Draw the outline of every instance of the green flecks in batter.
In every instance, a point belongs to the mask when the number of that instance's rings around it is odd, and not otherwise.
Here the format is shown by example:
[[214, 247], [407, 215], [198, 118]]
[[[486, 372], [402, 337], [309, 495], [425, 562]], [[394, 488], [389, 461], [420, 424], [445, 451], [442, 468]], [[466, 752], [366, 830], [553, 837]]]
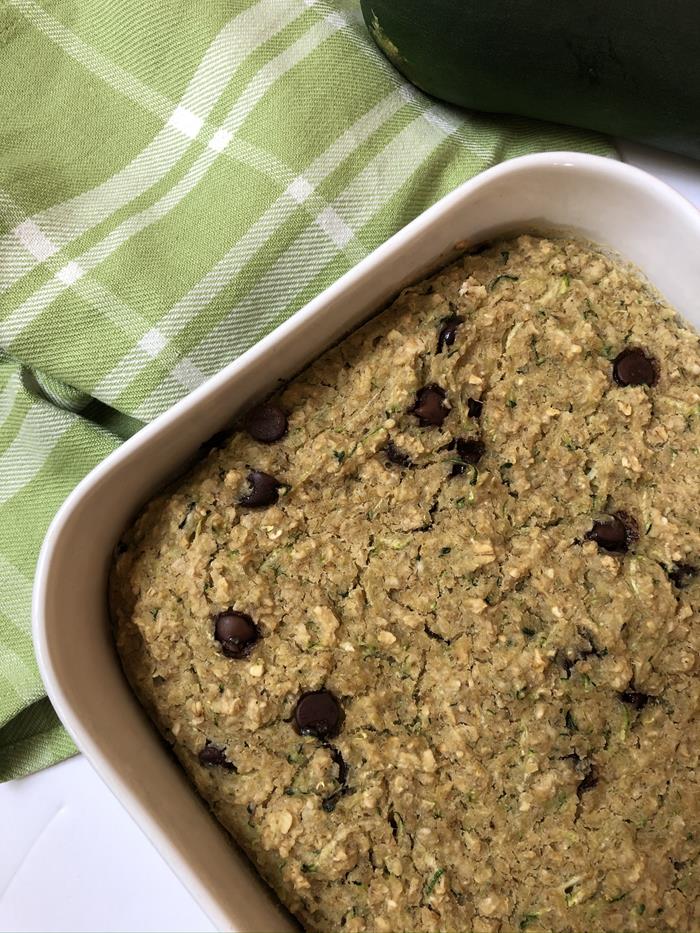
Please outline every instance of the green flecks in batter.
[[445, 873], [445, 869], [439, 868], [434, 873], [425, 886], [425, 897], [429, 898], [433, 892], [439, 880]]

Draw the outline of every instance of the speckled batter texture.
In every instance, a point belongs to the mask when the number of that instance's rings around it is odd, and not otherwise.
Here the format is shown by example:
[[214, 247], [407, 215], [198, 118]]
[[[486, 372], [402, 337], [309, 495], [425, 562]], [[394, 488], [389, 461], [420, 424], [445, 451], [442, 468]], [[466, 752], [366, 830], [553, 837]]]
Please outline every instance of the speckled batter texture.
[[[310, 931], [696, 931], [700, 929], [699, 717], [700, 504], [700, 352], [698, 338], [634, 273], [581, 242], [523, 236], [464, 257], [426, 282], [403, 292], [393, 305], [297, 377], [275, 400], [288, 415], [288, 432], [276, 443], [258, 443], [243, 429], [213, 448], [187, 476], [147, 506], [118, 548], [110, 584], [117, 643], [128, 678], [200, 792], [292, 912]], [[325, 740], [294, 730], [295, 708], [303, 692], [324, 689], [337, 698], [345, 715], [337, 735]], [[226, 657], [214, 635], [217, 616], [231, 610], [248, 615], [261, 635], [240, 658]], [[612, 362], [630, 346], [653, 362], [654, 384], [618, 385]], [[249, 470], [262, 470], [280, 482], [277, 504], [243, 507]], [[618, 516], [625, 540], [608, 551], [594, 529]]]

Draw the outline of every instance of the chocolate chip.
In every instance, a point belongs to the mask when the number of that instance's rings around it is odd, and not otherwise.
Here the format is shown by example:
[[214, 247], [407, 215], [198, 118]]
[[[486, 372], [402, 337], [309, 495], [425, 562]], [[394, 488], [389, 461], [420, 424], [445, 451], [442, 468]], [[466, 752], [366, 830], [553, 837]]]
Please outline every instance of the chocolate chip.
[[632, 706], [635, 710], [639, 710], [643, 709], [652, 697], [643, 693], [630, 690], [619, 694], [619, 699], [624, 703]]
[[439, 385], [431, 384], [418, 390], [415, 403], [410, 411], [417, 416], [422, 426], [441, 426], [450, 409], [444, 403], [447, 393]]
[[613, 552], [625, 552], [637, 540], [638, 536], [637, 526], [635, 520], [625, 512], [619, 512], [602, 521], [596, 521], [586, 536], [587, 539], [595, 541], [601, 549]]
[[262, 404], [251, 411], [246, 417], [245, 426], [248, 433], [252, 438], [262, 443], [268, 444], [278, 441], [286, 434], [288, 425], [286, 414], [280, 407], [270, 402]]
[[251, 491], [239, 499], [239, 504], [246, 507], [263, 507], [271, 505], [277, 502], [279, 497], [279, 489], [282, 484], [274, 477], [262, 471], [254, 470], [247, 475], [247, 481], [251, 487]]
[[647, 355], [641, 348], [627, 347], [613, 360], [613, 377], [616, 383], [621, 386], [654, 385], [658, 379], [658, 371], [656, 361]]
[[212, 766], [221, 767], [229, 771], [234, 772], [238, 770], [235, 765], [227, 760], [225, 750], [207, 741], [205, 745], [198, 753], [198, 758], [201, 764], [205, 766]]
[[338, 733], [343, 717], [340, 703], [328, 689], [303, 693], [297, 702], [294, 716], [297, 729], [301, 735], [311, 735], [321, 739], [331, 738]]
[[485, 452], [485, 445], [481, 440], [473, 438], [467, 439], [457, 439], [456, 446], [457, 451], [461, 459], [468, 464], [477, 464]]
[[618, 519], [614, 517], [608, 520], [596, 522], [588, 533], [587, 538], [596, 542], [600, 547], [611, 551], [622, 550], [626, 550], [626, 530], [624, 524]]
[[236, 659], [240, 659], [248, 655], [260, 637], [260, 631], [249, 615], [232, 609], [215, 616], [214, 635], [215, 639], [221, 643], [223, 655]]
[[479, 419], [481, 417], [483, 406], [483, 402], [472, 398], [468, 398], [467, 404], [468, 408], [468, 416], [475, 419]]
[[413, 465], [409, 455], [394, 444], [392, 440], [389, 440], [385, 448], [385, 452], [388, 460], [392, 463], [403, 467], [408, 468]]
[[485, 453], [485, 446], [481, 440], [472, 438], [457, 438], [449, 445], [449, 449], [456, 449], [457, 454], [461, 462], [453, 464], [451, 475], [454, 476], [460, 475], [465, 472], [467, 465], [476, 465]]
[[684, 563], [676, 563], [673, 570], [668, 570], [668, 577], [677, 588], [685, 588], [692, 579], [697, 573], [697, 568], [691, 565]]
[[456, 333], [458, 326], [464, 322], [463, 316], [453, 315], [443, 320], [443, 324], [438, 336], [437, 353], [442, 353], [444, 347], [453, 345], [456, 338]]

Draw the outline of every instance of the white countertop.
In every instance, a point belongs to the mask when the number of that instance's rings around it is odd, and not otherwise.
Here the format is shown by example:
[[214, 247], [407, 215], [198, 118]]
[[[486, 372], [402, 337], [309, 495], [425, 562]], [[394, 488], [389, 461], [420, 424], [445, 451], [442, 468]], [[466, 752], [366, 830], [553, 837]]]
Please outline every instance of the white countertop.
[[[39, 931], [98, 931], [213, 931], [214, 927], [81, 755], [28, 778], [0, 785], [0, 823], [4, 843], [0, 847], [0, 933]], [[620, 147], [625, 160], [642, 167], [673, 186], [700, 208], [700, 163], [626, 142]]]

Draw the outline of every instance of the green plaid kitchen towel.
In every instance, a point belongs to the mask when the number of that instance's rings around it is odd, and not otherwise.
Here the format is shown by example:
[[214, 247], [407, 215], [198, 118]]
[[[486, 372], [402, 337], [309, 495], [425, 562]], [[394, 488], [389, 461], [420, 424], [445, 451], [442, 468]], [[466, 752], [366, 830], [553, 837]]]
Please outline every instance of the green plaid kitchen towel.
[[13, 778], [61, 759], [75, 751], [47, 701], [35, 663], [30, 634], [31, 583], [37, 554], [51, 516], [76, 482], [123, 439], [248, 348], [417, 214], [462, 181], [499, 160], [531, 151], [568, 148], [612, 155], [609, 144], [592, 134], [516, 119], [473, 116], [436, 103], [406, 84], [370, 44], [355, 0], [0, 0], [0, 687], [0, 779]]

